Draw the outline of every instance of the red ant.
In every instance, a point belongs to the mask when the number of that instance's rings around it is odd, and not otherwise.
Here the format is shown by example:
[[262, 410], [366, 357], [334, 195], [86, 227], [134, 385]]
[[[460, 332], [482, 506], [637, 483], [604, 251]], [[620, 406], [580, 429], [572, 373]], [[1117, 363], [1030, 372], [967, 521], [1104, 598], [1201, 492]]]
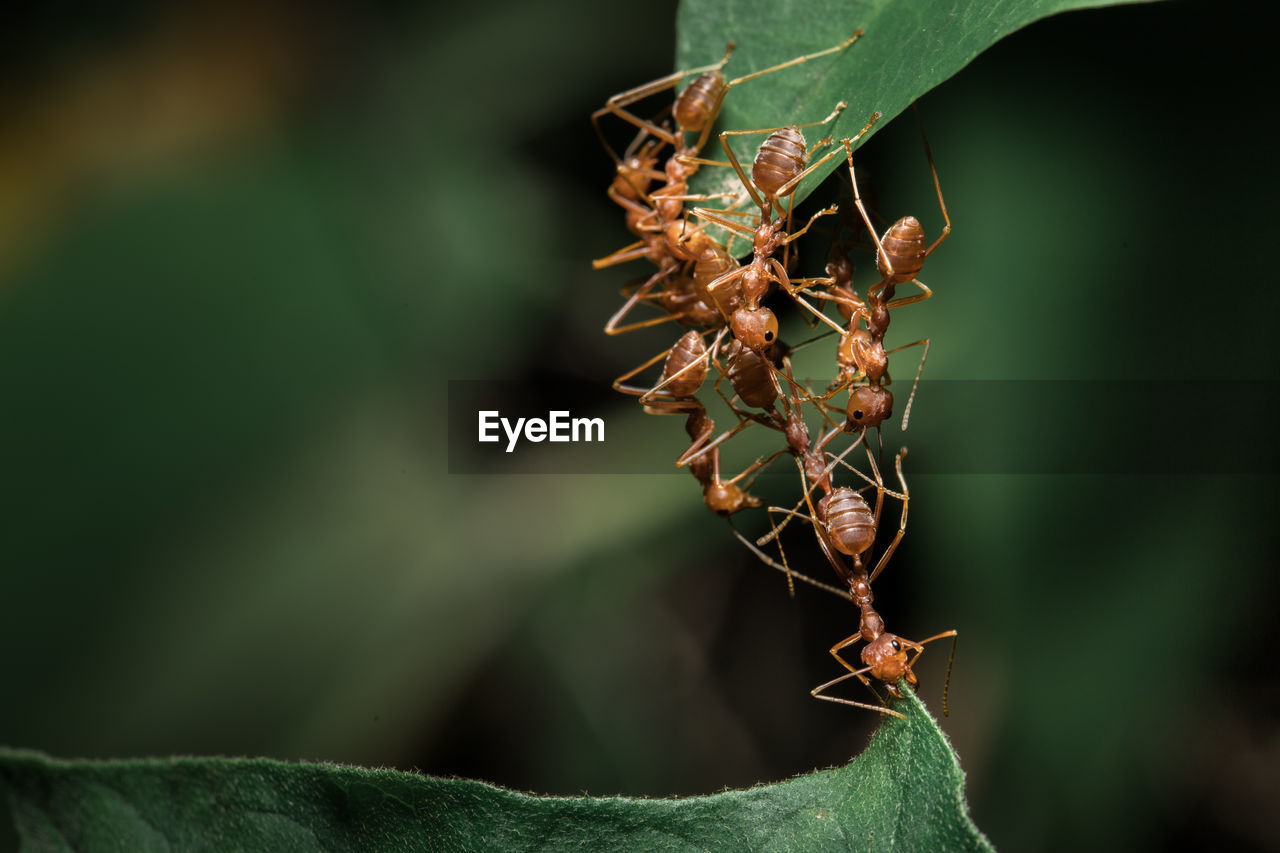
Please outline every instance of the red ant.
[[[680, 254], [674, 247], [670, 227], [683, 220], [684, 201], [710, 201], [725, 195], [690, 195], [687, 190], [689, 178], [698, 167], [695, 156], [703, 147], [729, 90], [739, 84], [844, 49], [861, 35], [861, 30], [834, 47], [794, 59], [726, 82], [720, 70], [734, 50], [732, 41], [719, 63], [691, 72], [679, 72], [611, 97], [604, 107], [592, 115], [593, 125], [616, 164], [618, 173], [608, 195], [627, 210], [627, 225], [641, 240], [592, 263], [597, 269], [640, 257], [649, 257], [660, 269], [638, 288], [606, 326], [606, 333], [613, 334], [686, 317], [693, 323], [706, 316], [705, 307], [711, 304], [704, 294], [689, 298], [686, 278], [678, 274]], [[703, 72], [677, 97], [671, 111], [677, 127], [676, 131], [639, 118], [625, 109], [627, 105], [676, 85], [687, 73]], [[660, 282], [675, 281], [678, 295], [662, 300], [669, 315], [621, 327], [621, 319]], [[626, 159], [620, 160], [600, 133], [599, 118], [609, 112], [639, 127], [641, 133], [628, 149]], [[639, 199], [651, 180], [663, 176], [652, 168], [656, 163], [656, 147], [662, 143], [672, 144], [673, 152], [665, 167], [666, 183], [648, 196], [648, 207]], [[649, 134], [655, 144], [642, 146], [639, 154], [633, 154], [639, 139]], [[685, 132], [701, 132], [694, 145], [684, 145]], [[688, 260], [695, 260], [709, 248], [696, 250]]]
[[[725, 212], [695, 207], [694, 215], [752, 240], [753, 258], [747, 265], [731, 270], [707, 286], [713, 295], [717, 288], [734, 285], [742, 290], [742, 305], [726, 316], [735, 337], [749, 348], [760, 349], [776, 339], [778, 328], [776, 315], [759, 304], [775, 281], [779, 283], [792, 297], [807, 305], [797, 293], [805, 286], [818, 282], [827, 283], [827, 279], [798, 280], [793, 284], [784, 264], [773, 257], [779, 248], [785, 248], [808, 231], [818, 217], [837, 212], [834, 206], [818, 212], [798, 231], [788, 232], [790, 214], [773, 219], [773, 211], [779, 199], [791, 196], [800, 181], [837, 152], [833, 152], [806, 166], [808, 155], [799, 127], [823, 126], [834, 120], [846, 106], [842, 101], [831, 114], [821, 121], [785, 127], [723, 132], [719, 137], [732, 167], [759, 210], [758, 224], [753, 228], [728, 219]], [[749, 180], [728, 143], [728, 135], [770, 133], [757, 152]], [[866, 133], [879, 117], [878, 112], [859, 135]], [[827, 138], [814, 145], [815, 150], [831, 141]], [[721, 164], [716, 161], [697, 160], [696, 162]]]
[[[846, 487], [835, 488], [814, 505], [810, 498], [811, 487], [806, 489], [805, 501], [809, 506], [815, 534], [829, 561], [848, 586], [852, 600], [860, 611], [858, 631], [832, 646], [828, 652], [850, 671], [814, 688], [810, 693], [816, 698], [876, 711], [886, 715], [903, 716], [888, 707], [871, 682], [871, 678], [881, 681], [894, 698], [902, 698], [899, 680], [913, 687], [919, 683], [912, 667], [928, 643], [946, 637], [953, 637], [953, 643], [944, 690], [943, 713], [948, 714], [947, 696], [957, 633], [953, 628], [918, 642], [885, 631], [883, 618], [874, 610], [871, 583], [883, 570], [905, 534], [909, 494], [902, 471], [902, 461], [907, 451], [903, 447], [895, 457], [895, 466], [902, 493], [894, 493], [884, 487], [872, 456], [868, 449], [868, 458], [875, 474], [877, 495], [874, 513], [858, 492]], [[876, 538], [883, 499], [886, 494], [898, 498], [902, 506], [898, 529], [871, 572], [867, 572], [861, 556], [869, 552]], [[875, 696], [880, 704], [873, 705], [846, 698], [824, 695], [827, 689], [856, 676]], [[856, 668], [841, 656], [840, 652], [860, 641], [866, 642], [861, 654], [862, 668]], [[852, 568], [845, 561], [843, 556], [853, 557]]]
[[[852, 392], [848, 410], [849, 423], [859, 426], [877, 426], [891, 415], [893, 398], [887, 387], [887, 357], [894, 352], [922, 344], [924, 349], [903, 416], [902, 429], [906, 430], [915, 393], [930, 346], [930, 339], [921, 339], [885, 351], [882, 341], [889, 325], [891, 309], [922, 301], [932, 296], [932, 291], [916, 277], [927, 259], [950, 234], [951, 224], [927, 137], [921, 124], [923, 143], [945, 225], [937, 239], [926, 247], [924, 229], [914, 216], [903, 217], [888, 228], [882, 237], [877, 237], [859, 193], [852, 157], [852, 138], [844, 141], [855, 204], [876, 246], [877, 266], [882, 278], [868, 289], [867, 300], [860, 309], [851, 312], [848, 329], [842, 335], [837, 357], [841, 372], [829, 396], [861, 378], [866, 378], [869, 385]], [[894, 298], [896, 285], [913, 282], [922, 292], [908, 297]], [[858, 318], [865, 320], [866, 330], [858, 328]]]

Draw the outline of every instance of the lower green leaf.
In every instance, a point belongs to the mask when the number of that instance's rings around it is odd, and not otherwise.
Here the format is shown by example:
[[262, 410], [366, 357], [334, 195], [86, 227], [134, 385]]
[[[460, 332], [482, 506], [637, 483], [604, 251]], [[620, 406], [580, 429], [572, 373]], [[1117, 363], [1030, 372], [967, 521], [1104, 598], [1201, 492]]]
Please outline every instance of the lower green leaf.
[[0, 783], [7, 789], [24, 850], [323, 850], [346, 849], [445, 850], [751, 850], [992, 850], [966, 814], [962, 793], [963, 775], [946, 738], [915, 696], [909, 693], [897, 706], [906, 719], [887, 717], [864, 753], [848, 765], [750, 789], [687, 799], [571, 798], [532, 796], [469, 780], [432, 778], [406, 772], [256, 759], [184, 758], [119, 761], [62, 761], [28, 751], [0, 750]]

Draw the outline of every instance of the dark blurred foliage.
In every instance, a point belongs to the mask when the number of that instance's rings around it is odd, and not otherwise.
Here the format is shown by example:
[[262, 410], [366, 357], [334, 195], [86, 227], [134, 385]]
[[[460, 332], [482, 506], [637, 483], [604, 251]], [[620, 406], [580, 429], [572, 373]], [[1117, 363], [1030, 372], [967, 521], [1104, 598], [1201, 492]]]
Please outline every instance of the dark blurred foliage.
[[[641, 445], [683, 446], [679, 418], [651, 418], [605, 390], [612, 377], [668, 343], [665, 330], [606, 340], [599, 330], [634, 268], [593, 274], [587, 262], [626, 242], [620, 214], [602, 196], [611, 172], [586, 118], [608, 96], [671, 68], [673, 4], [625, 10], [566, 0], [544, 4], [374, 5], [19, 6], [7, 12], [0, 134], [0, 680], [0, 741], [69, 757], [214, 752], [392, 765], [551, 793], [690, 794], [772, 780], [847, 760], [864, 745], [874, 715], [811, 700], [808, 689], [840, 671], [824, 650], [855, 627], [848, 605], [802, 588], [794, 601], [701, 505], [688, 475], [448, 475], [444, 408], [449, 378], [593, 383], [620, 453]], [[1079, 416], [1046, 433], [984, 420], [982, 400], [940, 437], [910, 444], [911, 529], [876, 595], [891, 628], [913, 638], [955, 626], [961, 635], [946, 726], [962, 759], [976, 822], [1004, 849], [1280, 849], [1274, 449], [1255, 447], [1257, 476], [1188, 475], [1176, 457], [1163, 475], [928, 475], [975, 436], [1053, 462], [1081, 441], [1140, 446], [1133, 413], [1090, 405], [1087, 380], [1182, 380], [1186, 458], [1233, 441], [1232, 407], [1214, 383], [1239, 378], [1274, 400], [1277, 289], [1266, 258], [1277, 222], [1275, 166], [1260, 113], [1278, 82], [1267, 27], [1241, 6], [1173, 3], [1082, 12], [1041, 22], [1001, 43], [921, 102], [956, 231], [925, 269], [937, 296], [894, 319], [896, 340], [932, 337], [928, 379], [1078, 380]], [[941, 225], [915, 127], [908, 118], [883, 129], [859, 155], [878, 210]], [[919, 666], [927, 703], [938, 708], [946, 654], [930, 650]], [[776, 502], [794, 500], [794, 474], [761, 481]], [[912, 418], [932, 417], [923, 391]], [[797, 565], [821, 565], [798, 547]]]

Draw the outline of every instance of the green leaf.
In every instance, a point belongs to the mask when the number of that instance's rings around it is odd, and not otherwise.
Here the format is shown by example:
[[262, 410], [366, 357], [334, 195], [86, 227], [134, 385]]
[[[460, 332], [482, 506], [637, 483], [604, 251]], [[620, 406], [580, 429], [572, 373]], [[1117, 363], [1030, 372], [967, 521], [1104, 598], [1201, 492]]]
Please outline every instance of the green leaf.
[[24, 851], [69, 850], [286, 850], [381, 849], [412, 850], [709, 850], [991, 850], [990, 845], [967, 817], [962, 796], [962, 773], [945, 737], [914, 695], [897, 704], [906, 719], [886, 718], [864, 753], [850, 764], [771, 785], [687, 799], [570, 798], [530, 796], [474, 781], [432, 778], [404, 772], [250, 759], [190, 758], [124, 761], [58, 761], [33, 752], [0, 750], [0, 784], [7, 788]]
[[[849, 104], [835, 122], [825, 127], [804, 129], [809, 146], [829, 133], [835, 141], [855, 135], [877, 110], [883, 114], [877, 125], [860, 140], [860, 145], [927, 91], [952, 76], [998, 40], [1039, 19], [1058, 12], [1117, 4], [1104, 0], [994, 0], [985, 3], [956, 0], [684, 0], [677, 18], [677, 68], [686, 69], [712, 64], [721, 57], [729, 40], [738, 44], [724, 73], [730, 79], [837, 45], [859, 28], [865, 33], [844, 51], [739, 84], [726, 97], [720, 116], [721, 129], [767, 128], [820, 121], [842, 100]], [[732, 169], [704, 167], [691, 180], [691, 191], [699, 193], [741, 192], [742, 184]], [[846, 159], [838, 153], [804, 180], [794, 196], [797, 204]], [[732, 138], [734, 152], [747, 171], [764, 134]], [[723, 160], [723, 150], [713, 137], [702, 156]]]

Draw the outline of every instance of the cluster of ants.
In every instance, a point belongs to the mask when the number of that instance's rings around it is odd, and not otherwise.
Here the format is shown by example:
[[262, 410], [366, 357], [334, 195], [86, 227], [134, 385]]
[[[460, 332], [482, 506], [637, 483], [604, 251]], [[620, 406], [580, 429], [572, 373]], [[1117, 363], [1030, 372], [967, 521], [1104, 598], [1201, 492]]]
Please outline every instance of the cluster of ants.
[[[626, 300], [604, 327], [609, 335], [675, 323], [686, 329], [670, 347], [614, 380], [614, 389], [637, 398], [647, 414], [683, 415], [691, 443], [675, 460], [698, 480], [707, 509], [726, 518], [763, 503], [748, 492], [756, 475], [783, 454], [794, 457], [804, 493], [794, 507], [767, 507], [770, 532], [753, 542], [733, 526], [734, 535], [765, 564], [798, 578], [853, 602], [859, 610], [858, 630], [828, 650], [848, 671], [810, 691], [817, 698], [897, 716], [874, 686], [872, 678], [901, 699], [900, 682], [918, 683], [912, 667], [928, 642], [957, 635], [953, 629], [917, 642], [889, 633], [873, 605], [872, 583], [885, 568], [905, 534], [909, 494], [902, 470], [905, 446], [892, 462], [900, 490], [886, 487], [868, 437], [893, 415], [888, 356], [911, 346], [924, 345], [917, 381], [929, 348], [927, 338], [886, 350], [884, 340], [894, 309], [926, 300], [932, 291], [916, 278], [924, 262], [949, 235], [950, 223], [926, 137], [924, 146], [946, 227], [931, 244], [915, 216], [903, 217], [878, 236], [859, 194], [853, 161], [854, 144], [882, 117], [878, 111], [855, 136], [834, 143], [829, 135], [807, 150], [801, 127], [827, 127], [847, 106], [842, 101], [822, 120], [785, 127], [725, 130], [718, 135], [727, 161], [702, 156], [726, 96], [748, 81], [848, 49], [863, 33], [859, 30], [838, 45], [729, 80], [721, 73], [735, 49], [732, 42], [717, 64], [676, 73], [613, 96], [591, 118], [617, 170], [606, 194], [621, 208], [635, 242], [592, 263], [597, 269], [642, 259], [657, 269], [622, 289]], [[821, 218], [838, 213], [836, 204], [815, 212], [801, 228], [792, 227], [794, 192], [804, 177], [843, 152], [860, 221], [845, 212], [832, 243], [824, 276], [798, 277], [796, 243]], [[790, 356], [798, 349], [780, 341], [778, 315], [764, 303], [773, 291], [786, 295], [772, 304], [794, 304], [811, 329], [823, 324], [831, 330], [804, 343], [836, 337], [836, 376], [818, 393], [795, 379]], [[835, 587], [791, 571], [779, 535], [793, 518], [807, 524], [842, 584]], [[721, 448], [752, 424], [781, 434], [786, 445], [729, 478], [721, 472]], [[879, 277], [861, 296], [855, 289], [849, 252], [861, 247], [842, 232], [864, 227], [873, 245]], [[691, 194], [689, 179], [702, 167], [733, 169], [745, 193]], [[699, 395], [714, 369], [713, 391], [727, 404], [738, 423], [719, 434]], [[871, 557], [885, 504], [889, 499], [900, 503], [898, 528], [877, 559]], [[697, 75], [662, 113], [643, 119], [634, 105], [676, 87], [690, 75]], [[633, 126], [634, 138], [619, 156], [599, 127], [607, 115]], [[729, 143], [732, 136], [764, 135], [748, 176]], [[856, 676], [878, 699], [875, 705], [828, 694], [830, 688]], [[806, 404], [823, 419], [823, 430], [812, 439], [802, 411]], [[736, 236], [751, 243], [751, 259], [742, 264], [729, 250]], [[865, 452], [869, 475], [845, 460], [857, 446]], [[864, 643], [858, 668], [840, 654], [860, 641]], [[838, 472], [853, 472], [859, 486], [835, 485]], [[649, 384], [638, 378], [662, 362], [661, 373]], [[833, 450], [837, 437], [852, 436], [839, 454]], [[898, 298], [900, 285], [912, 285], [917, 292]], [[762, 549], [775, 544], [780, 563]], [[905, 430], [915, 385], [901, 421]], [[722, 209], [695, 205], [724, 200]], [[826, 146], [832, 149], [817, 160], [810, 157]]]

